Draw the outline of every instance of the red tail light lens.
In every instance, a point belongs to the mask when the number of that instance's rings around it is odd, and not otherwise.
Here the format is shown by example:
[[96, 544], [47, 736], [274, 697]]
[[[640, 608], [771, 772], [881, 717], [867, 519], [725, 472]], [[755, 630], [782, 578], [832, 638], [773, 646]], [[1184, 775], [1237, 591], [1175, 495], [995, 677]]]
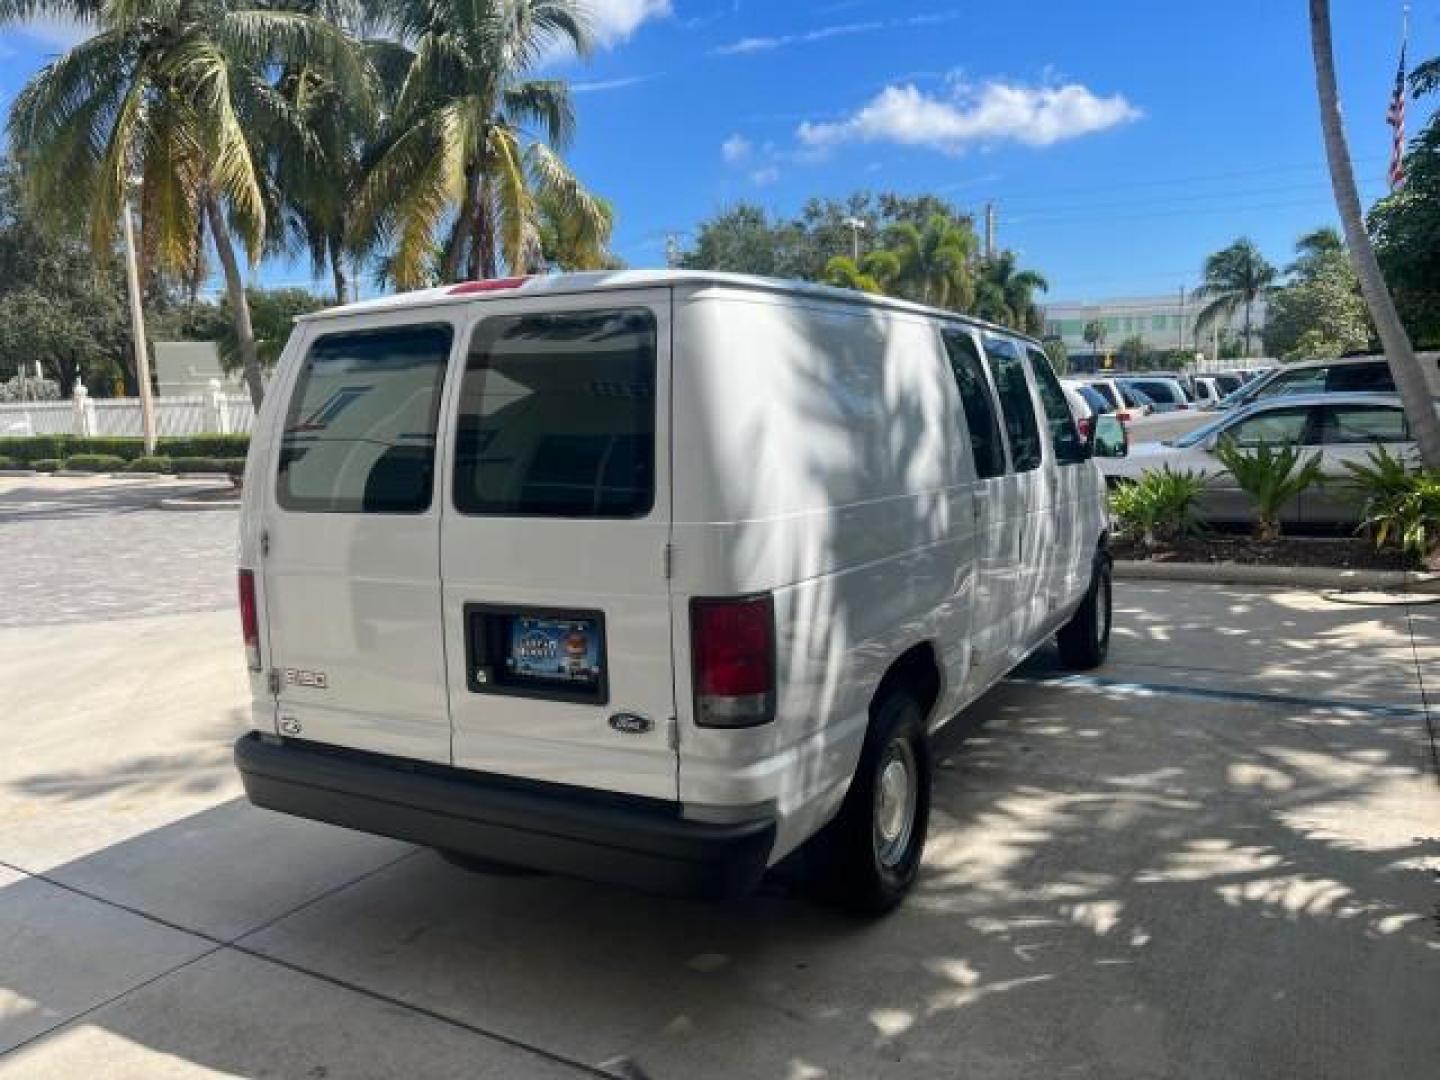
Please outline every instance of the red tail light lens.
[[455, 286], [448, 290], [449, 295], [466, 295], [513, 289], [522, 285], [528, 280], [528, 276], [515, 276], [517, 277], [498, 278], [464, 282]]
[[1082, 439], [1089, 439], [1093, 425], [1093, 418], [1085, 417], [1077, 419], [1077, 426], [1079, 434]]
[[772, 721], [775, 713], [775, 627], [773, 598], [768, 596], [733, 599], [695, 599], [691, 606], [692, 646], [696, 723], [708, 727], [749, 727]]
[[243, 635], [249, 669], [259, 672], [262, 668], [255, 583], [253, 571], [241, 569], [238, 576], [239, 604]]

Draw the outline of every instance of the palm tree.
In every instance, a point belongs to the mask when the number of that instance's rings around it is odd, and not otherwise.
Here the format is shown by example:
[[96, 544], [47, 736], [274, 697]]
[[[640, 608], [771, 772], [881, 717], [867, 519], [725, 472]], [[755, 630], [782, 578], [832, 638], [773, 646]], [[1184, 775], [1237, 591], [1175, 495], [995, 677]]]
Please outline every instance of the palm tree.
[[865, 254], [858, 263], [850, 256], [841, 255], [831, 258], [825, 266], [824, 280], [827, 284], [874, 294], [886, 294], [900, 272], [900, 258], [893, 252], [881, 249]]
[[1256, 300], [1274, 291], [1278, 274], [1274, 266], [1267, 261], [1250, 239], [1242, 237], [1226, 248], [1208, 257], [1204, 269], [1204, 282], [1192, 294], [1197, 300], [1208, 301], [1197, 316], [1197, 333], [1202, 333], [1217, 321], [1229, 322], [1238, 308], [1244, 311], [1244, 336], [1246, 355], [1250, 353], [1253, 307]]
[[1098, 369], [1098, 357], [1107, 337], [1107, 329], [1103, 320], [1095, 319], [1088, 322], [1083, 331], [1083, 340], [1090, 345], [1097, 360], [1097, 371]]
[[1440, 469], [1440, 424], [1426, 375], [1415, 354], [1380, 269], [1364, 223], [1347, 140], [1341, 120], [1333, 52], [1329, 0], [1309, 0], [1312, 45], [1323, 132], [1332, 184], [1348, 247], [1369, 311], [1382, 343], [1423, 463], [1427, 469]]
[[301, 12], [270, 9], [234, 0], [144, 0], [102, 4], [94, 0], [0, 0], [0, 23], [46, 15], [76, 18], [95, 32], [41, 70], [27, 83], [11, 107], [7, 130], [31, 201], [68, 221], [88, 223], [92, 246], [100, 258], [112, 257], [117, 223], [138, 177], [142, 226], [141, 244], [149, 269], [181, 275], [194, 271], [207, 229], [224, 272], [245, 379], [257, 408], [263, 398], [261, 371], [235, 243], [237, 238], [254, 264], [264, 250], [272, 197], [250, 133], [300, 124], [266, 74], [275, 69], [311, 63], [354, 96], [368, 93], [368, 73], [346, 34], [321, 18]]
[[1327, 225], [1313, 230], [1297, 239], [1295, 247], [1297, 258], [1286, 269], [1286, 274], [1298, 280], [1305, 281], [1311, 280], [1328, 266], [1336, 262], [1343, 262], [1348, 258], [1344, 240], [1339, 231]]
[[511, 273], [525, 273], [540, 262], [539, 207], [548, 202], [596, 236], [608, 236], [608, 208], [582, 186], [558, 155], [573, 135], [574, 114], [565, 82], [530, 78], [529, 71], [555, 47], [587, 53], [591, 39], [580, 0], [401, 0], [379, 15], [393, 35], [412, 49], [413, 59], [360, 191], [355, 224], [358, 235], [391, 239], [390, 272], [398, 286], [409, 289], [423, 280], [432, 235], [447, 221], [450, 228], [441, 264], [441, 278], [496, 276], [501, 257]]
[[937, 213], [930, 216], [922, 228], [908, 222], [902, 222], [889, 229], [887, 244], [899, 263], [894, 283], [899, 292], [925, 303], [957, 310], [968, 309], [974, 300], [974, 283], [970, 269], [975, 246], [973, 231], [945, 214]]
[[1048, 291], [1048, 281], [1039, 272], [1017, 269], [1016, 253], [1007, 250], [981, 263], [976, 291], [975, 314], [993, 322], [1034, 334], [1043, 330], [1043, 317], [1033, 298], [1035, 291]]

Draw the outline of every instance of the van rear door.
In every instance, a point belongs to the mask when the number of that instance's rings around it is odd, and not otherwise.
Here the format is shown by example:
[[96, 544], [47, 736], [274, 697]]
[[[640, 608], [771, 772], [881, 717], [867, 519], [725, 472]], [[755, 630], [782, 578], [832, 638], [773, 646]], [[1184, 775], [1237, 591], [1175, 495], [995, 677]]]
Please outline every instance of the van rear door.
[[264, 493], [263, 604], [268, 625], [278, 730], [283, 735], [421, 760], [449, 763], [451, 747], [440, 616], [439, 543], [440, 504], [434, 481], [439, 411], [456, 329], [443, 317], [417, 317], [413, 312], [302, 324], [301, 361], [271, 391], [285, 396], [284, 412], [267, 429], [277, 450]]
[[490, 298], [475, 304], [449, 414], [455, 417], [444, 481], [446, 516], [440, 546], [445, 638], [456, 767], [670, 800], [677, 799], [677, 755], [673, 743], [674, 691], [667, 554], [670, 537], [670, 294], [666, 289], [562, 297]]

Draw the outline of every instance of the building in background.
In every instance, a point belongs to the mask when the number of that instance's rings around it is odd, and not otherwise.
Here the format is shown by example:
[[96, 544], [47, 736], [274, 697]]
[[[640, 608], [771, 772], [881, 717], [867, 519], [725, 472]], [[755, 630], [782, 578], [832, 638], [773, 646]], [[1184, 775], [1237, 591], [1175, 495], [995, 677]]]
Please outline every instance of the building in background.
[[[1089, 371], [1104, 368], [1108, 357], [1113, 364], [1123, 342], [1137, 336], [1148, 349], [1162, 353], [1203, 354], [1203, 360], [1195, 360], [1193, 365], [1204, 368], [1217, 367], [1216, 347], [1241, 341], [1244, 323], [1243, 309], [1236, 312], [1229, 324], [1207, 329], [1197, 338], [1196, 317], [1204, 304], [1178, 292], [1163, 296], [1125, 297], [1099, 301], [1048, 303], [1045, 307], [1045, 336], [1058, 338], [1065, 344], [1072, 370]], [[1262, 352], [1261, 333], [1265, 320], [1265, 302], [1258, 299], [1252, 309], [1252, 352]], [[1098, 349], [1085, 339], [1085, 328], [1094, 320], [1105, 326], [1105, 339]]]
[[226, 393], [239, 393], [245, 390], [238, 372], [227, 376], [222, 367], [217, 346], [212, 342], [181, 341], [177, 342], [155, 342], [153, 348], [156, 387], [158, 395], [170, 397], [201, 395], [209, 391], [211, 380], [218, 379]]

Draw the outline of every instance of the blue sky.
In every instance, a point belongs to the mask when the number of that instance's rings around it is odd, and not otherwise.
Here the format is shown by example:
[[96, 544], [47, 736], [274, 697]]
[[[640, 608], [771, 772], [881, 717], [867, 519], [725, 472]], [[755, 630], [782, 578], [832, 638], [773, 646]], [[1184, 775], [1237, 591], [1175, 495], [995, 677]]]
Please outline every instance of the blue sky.
[[[591, 0], [603, 45], [589, 61], [552, 64], [576, 84], [580, 134], [568, 156], [584, 180], [618, 207], [616, 250], [630, 265], [661, 265], [668, 231], [686, 241], [700, 219], [743, 199], [789, 214], [811, 195], [841, 195], [858, 188], [941, 193], [966, 208], [998, 203], [1000, 241], [1050, 278], [1054, 300], [1167, 292], [1196, 283], [1203, 256], [1242, 234], [1251, 235], [1275, 262], [1284, 263], [1298, 234], [1335, 219], [1318, 130], [1305, 0], [1215, 0], [1203, 5], [1134, 0], [1009, 0], [1000, 4], [949, 0]], [[1389, 133], [1383, 120], [1397, 60], [1401, 0], [1333, 0], [1341, 88], [1363, 195], [1370, 200], [1383, 192]], [[0, 93], [7, 99], [74, 31], [53, 25], [0, 35]], [[1411, 58], [1440, 54], [1440, 0], [1414, 0]], [[279, 260], [263, 267], [265, 283], [302, 283], [306, 267]], [[1412, 103], [1410, 130], [1418, 130], [1426, 107]]]

